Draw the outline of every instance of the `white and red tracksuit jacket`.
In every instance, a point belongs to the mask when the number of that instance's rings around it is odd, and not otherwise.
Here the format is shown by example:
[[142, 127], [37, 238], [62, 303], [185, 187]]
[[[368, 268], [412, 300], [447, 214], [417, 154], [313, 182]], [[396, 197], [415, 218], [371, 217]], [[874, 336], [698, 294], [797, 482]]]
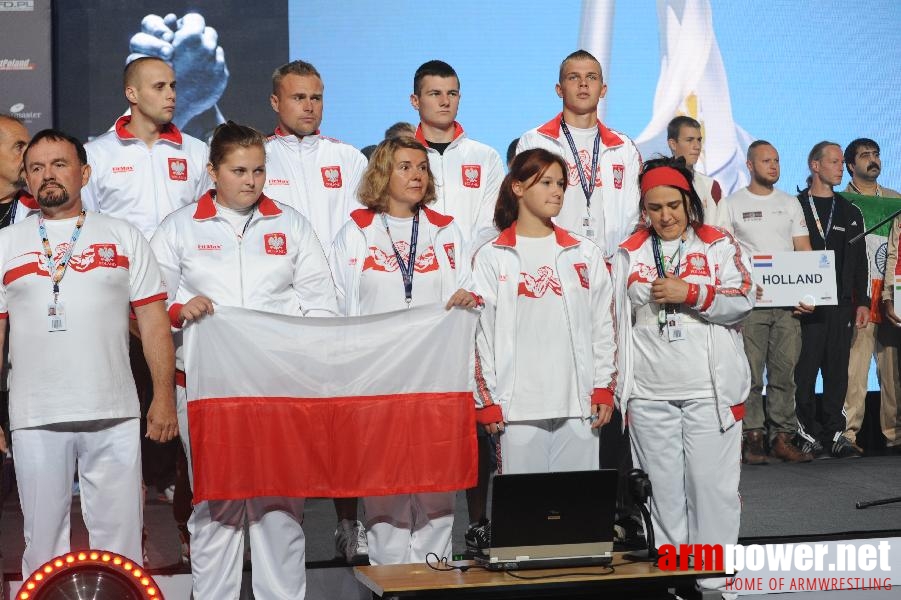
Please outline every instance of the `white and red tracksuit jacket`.
[[[199, 295], [206, 296], [216, 305], [242, 307], [293, 316], [334, 316], [338, 314], [334, 286], [327, 262], [311, 226], [297, 211], [262, 196], [243, 235], [237, 236], [231, 224], [218, 215], [212, 193], [206, 193], [197, 203], [178, 210], [163, 221], [150, 243], [162, 271], [168, 292], [168, 308], [173, 327], [180, 328], [179, 312], [184, 303]], [[180, 335], [176, 335], [178, 368], [183, 370], [180, 348]]]
[[359, 184], [367, 165], [366, 157], [353, 146], [317, 133], [299, 138], [291, 134], [286, 134], [277, 128], [274, 135], [269, 137], [266, 144], [267, 178], [264, 193], [271, 198], [297, 210], [309, 221], [321, 243], [324, 254], [328, 255], [334, 237], [347, 220], [352, 211], [361, 207], [356, 195]]
[[[360, 283], [365, 261], [373, 244], [371, 237], [377, 229], [384, 230], [375, 212], [370, 209], [358, 209], [352, 213], [350, 219], [336, 236], [330, 256], [330, 261], [337, 291], [340, 314], [346, 316], [360, 316]], [[453, 218], [424, 207], [421, 215], [426, 218], [420, 220], [420, 239], [432, 239], [441, 282], [440, 298], [447, 300], [458, 289], [474, 290], [470, 265], [463, 252], [463, 236]]]
[[82, 201], [86, 209], [124, 220], [135, 226], [149, 239], [161, 221], [170, 213], [193, 202], [213, 186], [207, 171], [209, 150], [206, 144], [181, 132], [171, 123], [166, 126], [158, 141], [148, 148], [143, 141], [133, 136], [125, 127], [131, 120], [130, 115], [117, 119], [114, 129], [85, 144], [91, 175], [88, 183], [82, 190]]
[[[575, 363], [576, 379], [584, 419], [590, 415], [591, 404], [612, 405], [617, 378], [612, 286], [602, 251], [593, 241], [555, 226], [557, 246], [555, 269], [560, 281]], [[516, 248], [515, 223], [491, 242], [478, 249], [473, 260], [473, 271], [477, 292], [484, 302], [476, 337], [475, 400], [478, 421], [483, 424], [503, 421], [513, 397], [516, 338], [516, 309], [520, 276], [520, 261]], [[536, 353], [544, 352], [544, 348], [535, 348]]]
[[[597, 126], [601, 137], [600, 150], [596, 179], [601, 180], [596, 185], [591, 198], [591, 215], [603, 222], [603, 228], [595, 227], [595, 242], [603, 249], [605, 258], [609, 259], [616, 252], [618, 245], [634, 231], [639, 219], [640, 190], [638, 184], [638, 177], [641, 167], [641, 156], [633, 141], [623, 134], [607, 127], [598, 120]], [[534, 148], [543, 148], [563, 157], [569, 169], [563, 208], [555, 221], [560, 227], [583, 234], [583, 220], [587, 215], [585, 198], [571, 150], [561, 129], [562, 112], [548, 122], [523, 134], [517, 146], [517, 153]], [[590, 170], [591, 156], [584, 157], [583, 168]]]
[[[742, 255], [737, 241], [722, 229], [700, 224], [690, 229], [685, 248], [685, 266], [679, 276], [695, 286], [697, 297], [684, 308], [706, 323], [709, 364], [721, 430], [725, 431], [743, 417], [743, 405], [750, 389], [750, 368], [745, 354], [740, 324], [755, 305], [754, 289], [747, 258]], [[634, 384], [633, 374], [632, 305], [629, 296], [629, 287], [638, 285], [643, 298], [650, 302], [650, 285], [657, 277], [650, 230], [642, 227], [621, 244], [613, 264], [618, 342], [618, 368], [621, 375], [617, 384], [616, 397], [620, 409], [625, 415]], [[634, 264], [647, 264], [647, 276], [630, 277]], [[676, 385], [679, 365], [660, 365], [661, 370], [671, 374]], [[671, 343], [661, 336], [661, 343]], [[690, 343], [685, 340], [672, 343]]]
[[495, 207], [501, 183], [505, 174], [503, 163], [497, 151], [489, 146], [467, 137], [461, 125], [455, 121], [454, 139], [442, 154], [429, 147], [419, 125], [415, 135], [416, 139], [426, 147], [431, 170], [436, 188], [437, 198], [433, 206], [436, 211], [451, 216], [461, 229], [467, 248], [466, 256], [471, 256], [477, 247], [495, 237], [498, 233], [493, 221]]

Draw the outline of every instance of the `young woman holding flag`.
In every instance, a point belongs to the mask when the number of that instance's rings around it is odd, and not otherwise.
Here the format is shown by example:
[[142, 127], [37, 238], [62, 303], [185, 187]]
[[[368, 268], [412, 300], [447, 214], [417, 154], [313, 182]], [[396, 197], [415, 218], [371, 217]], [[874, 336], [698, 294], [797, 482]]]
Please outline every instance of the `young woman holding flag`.
[[[261, 194], [265, 177], [264, 136], [250, 128], [230, 122], [217, 127], [211, 143], [208, 170], [216, 186], [194, 203], [168, 215], [150, 241], [166, 281], [170, 316], [175, 333], [178, 369], [183, 369], [180, 328], [215, 312], [215, 306], [237, 306], [294, 316], [333, 316], [337, 314], [335, 290], [325, 256], [309, 222], [296, 211]], [[194, 598], [237, 598], [240, 594], [244, 549], [244, 521], [248, 520], [253, 566], [253, 589], [255, 597], [291, 600], [305, 597], [305, 540], [302, 528], [304, 498], [256, 497], [243, 500], [216, 500], [197, 503], [189, 524], [192, 534], [191, 556]], [[180, 433], [190, 464], [191, 454], [184, 372], [178, 377], [177, 400]]]

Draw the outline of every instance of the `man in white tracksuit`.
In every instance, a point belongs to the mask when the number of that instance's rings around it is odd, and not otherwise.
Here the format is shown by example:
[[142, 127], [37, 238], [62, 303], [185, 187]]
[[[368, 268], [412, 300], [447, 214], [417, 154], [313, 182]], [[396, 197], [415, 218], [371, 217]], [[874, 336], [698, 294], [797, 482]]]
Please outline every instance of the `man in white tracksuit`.
[[274, 134], [268, 138], [266, 147], [267, 161], [267, 181], [263, 191], [271, 198], [288, 205], [301, 213], [312, 225], [327, 256], [336, 233], [349, 218], [351, 211], [360, 207], [356, 194], [362, 174], [368, 162], [361, 152], [352, 146], [321, 134], [319, 130], [323, 116], [324, 98], [324, 85], [319, 73], [312, 64], [297, 60], [279, 67], [272, 76], [273, 88], [270, 102], [278, 117], [278, 123]]
[[693, 173], [692, 185], [704, 204], [704, 220], [705, 224], [716, 226], [726, 226], [720, 214], [720, 201], [723, 195], [720, 183], [713, 178], [699, 172], [695, 168], [703, 148], [703, 141], [701, 124], [691, 117], [680, 115], [670, 121], [667, 128], [667, 143], [675, 158], [683, 158], [687, 166]]
[[205, 143], [181, 132], [172, 122], [176, 100], [174, 70], [161, 59], [146, 57], [130, 62], [124, 73], [125, 96], [130, 106], [130, 115], [118, 118], [113, 130], [105, 133], [85, 145], [93, 175], [83, 193], [85, 208], [124, 220], [137, 227], [148, 240], [164, 217], [173, 211], [195, 201], [212, 186], [207, 172], [208, 148]]
[[426, 147], [438, 197], [433, 207], [436, 211], [453, 217], [463, 234], [468, 257], [482, 244], [498, 234], [493, 221], [494, 209], [504, 172], [502, 160], [496, 150], [467, 136], [456, 118], [461, 97], [459, 76], [450, 65], [440, 60], [432, 60], [421, 65], [415, 73], [413, 91], [410, 97], [411, 105], [419, 112], [420, 121], [415, 134], [416, 139]]
[[608, 261], [615, 252], [619, 243], [632, 233], [638, 221], [639, 209], [638, 177], [641, 164], [641, 157], [633, 141], [624, 134], [609, 128], [597, 119], [597, 105], [607, 90], [599, 62], [588, 52], [580, 50], [569, 55], [561, 64], [556, 92], [563, 101], [563, 111], [548, 122], [523, 134], [517, 146], [517, 153], [536, 147], [544, 148], [562, 156], [567, 163], [569, 184], [566, 191], [563, 207], [555, 222], [563, 227], [592, 239], [601, 247]]

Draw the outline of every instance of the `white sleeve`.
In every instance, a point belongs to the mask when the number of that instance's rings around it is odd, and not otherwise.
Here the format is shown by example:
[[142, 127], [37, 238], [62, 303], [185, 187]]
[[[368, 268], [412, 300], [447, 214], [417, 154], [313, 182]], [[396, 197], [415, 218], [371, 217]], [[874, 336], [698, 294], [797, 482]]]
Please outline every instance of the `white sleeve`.
[[294, 212], [294, 220], [292, 229], [294, 234], [294, 243], [298, 245], [297, 253], [295, 258], [293, 288], [297, 296], [304, 316], [335, 316], [339, 315], [334, 284], [328, 263], [323, 252], [322, 247], [309, 222], [299, 213]]
[[476, 289], [485, 303], [480, 315], [476, 333], [475, 382], [474, 398], [476, 409], [483, 409], [495, 404], [494, 400], [497, 383], [496, 377], [494, 351], [496, 305], [497, 307], [498, 279], [493, 263], [490, 259], [487, 248], [483, 252], [477, 253], [473, 260], [474, 266], [473, 272]]
[[709, 322], [720, 325], [729, 326], [737, 324], [742, 321], [753, 308], [756, 301], [754, 287], [747, 258], [742, 254], [739, 244], [730, 234], [726, 233], [726, 239], [711, 246], [711, 253], [715, 255], [715, 262], [719, 267], [719, 285], [706, 284], [700, 286], [699, 296], [695, 306], [703, 318]]
[[332, 244], [329, 259], [329, 263], [334, 281], [336, 292], [336, 297], [339, 315], [348, 316], [355, 299], [348, 299], [347, 295], [350, 291], [354, 275], [354, 269], [363, 267], [362, 265], [350, 264], [352, 259], [349, 240], [350, 236], [357, 234], [362, 235], [350, 219], [339, 231]]
[[167, 293], [161, 272], [149, 243], [137, 229], [128, 224], [129, 250], [129, 266], [130, 300], [133, 306], [138, 306], [152, 302], [167, 299]]
[[615, 391], [616, 378], [616, 325], [612, 283], [602, 251], [598, 247], [594, 247], [589, 258], [589, 277], [592, 326], [592, 341], [594, 372], [593, 390], [607, 390], [611, 398]]

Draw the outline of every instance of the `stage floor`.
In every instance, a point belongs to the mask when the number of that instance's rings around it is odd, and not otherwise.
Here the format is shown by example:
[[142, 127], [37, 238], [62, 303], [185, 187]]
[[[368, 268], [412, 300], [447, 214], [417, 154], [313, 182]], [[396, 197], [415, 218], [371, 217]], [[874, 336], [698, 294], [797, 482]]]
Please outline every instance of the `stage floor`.
[[[783, 542], [817, 539], [836, 539], [846, 536], [862, 538], [898, 536], [901, 531], [901, 502], [862, 510], [855, 509], [856, 501], [901, 496], [901, 456], [880, 456], [840, 460], [828, 459], [806, 464], [775, 464], [754, 467], [742, 466], [741, 489], [743, 503], [741, 539], [744, 543]], [[155, 491], [147, 497], [145, 518], [149, 534], [147, 551], [151, 569], [167, 569], [179, 566], [179, 542], [170, 504], [156, 499]], [[308, 563], [339, 563], [334, 558], [334, 541], [335, 513], [330, 499], [307, 499], [304, 528], [306, 534]], [[0, 519], [0, 549], [3, 555], [2, 567], [8, 578], [18, 575], [23, 547], [21, 511], [16, 496], [6, 499]], [[468, 522], [464, 493], [458, 493], [454, 530], [454, 552], [459, 554], [464, 549], [463, 533]], [[87, 534], [82, 522], [77, 498], [73, 498], [73, 548], [87, 548]]]

